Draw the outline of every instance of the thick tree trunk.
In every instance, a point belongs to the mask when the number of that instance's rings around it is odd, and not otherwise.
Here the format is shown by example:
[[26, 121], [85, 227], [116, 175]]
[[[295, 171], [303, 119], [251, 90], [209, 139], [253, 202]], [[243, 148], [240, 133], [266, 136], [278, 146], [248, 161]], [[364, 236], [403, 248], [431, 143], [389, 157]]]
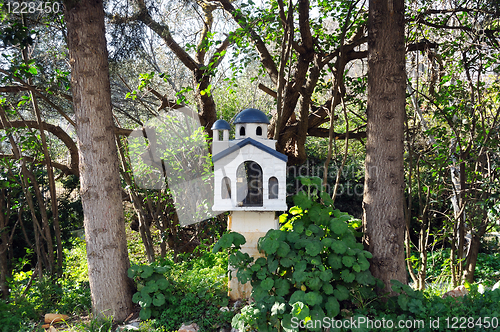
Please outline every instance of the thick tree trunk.
[[130, 280], [127, 276], [127, 270], [129, 266], [122, 203], [117, 150], [114, 135], [114, 126], [112, 116], [108, 61], [105, 36], [103, 0], [66, 0], [65, 5], [65, 16], [68, 32], [68, 43], [72, 73], [71, 84], [76, 117], [79, 152], [81, 192], [83, 209], [89, 273], [89, 277], [94, 314], [99, 315], [113, 316], [116, 321], [123, 321], [132, 309]]
[[382, 292], [391, 292], [390, 281], [394, 279], [407, 283], [404, 257], [404, 175], [403, 170], [405, 98], [406, 77], [405, 73], [404, 0], [371, 0], [369, 6], [368, 49], [369, 50], [368, 67], [367, 135], [365, 171], [365, 187], [363, 203], [365, 242], [373, 256], [370, 269], [373, 275], [383, 281], [386, 287]]

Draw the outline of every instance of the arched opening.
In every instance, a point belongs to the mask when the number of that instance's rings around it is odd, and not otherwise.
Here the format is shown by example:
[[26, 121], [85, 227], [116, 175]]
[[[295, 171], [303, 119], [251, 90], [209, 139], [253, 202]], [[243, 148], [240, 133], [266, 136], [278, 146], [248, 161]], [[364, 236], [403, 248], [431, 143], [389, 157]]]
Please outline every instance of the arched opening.
[[263, 174], [261, 166], [257, 162], [251, 161], [245, 161], [237, 168], [237, 181], [236, 185], [237, 189], [237, 202], [238, 206], [263, 206]]
[[231, 181], [228, 177], [224, 177], [222, 180], [221, 187], [221, 198], [224, 199], [230, 199], [231, 197]]
[[245, 127], [241, 126], [243, 127], [240, 127], [240, 133], [239, 131], [240, 136], [245, 136], [246, 132], [245, 134]]
[[256, 135], [258, 136], [262, 136], [262, 129], [259, 125], [256, 129]]
[[268, 186], [269, 192], [268, 198], [271, 199], [278, 199], [279, 188], [278, 187], [278, 179], [275, 177], [271, 177], [269, 180]]

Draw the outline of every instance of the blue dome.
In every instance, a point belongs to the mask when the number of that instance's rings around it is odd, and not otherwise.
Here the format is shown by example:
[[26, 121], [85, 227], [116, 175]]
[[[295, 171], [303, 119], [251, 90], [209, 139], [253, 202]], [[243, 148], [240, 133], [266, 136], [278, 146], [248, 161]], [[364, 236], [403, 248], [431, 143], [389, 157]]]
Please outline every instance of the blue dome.
[[220, 120], [215, 121], [212, 127], [211, 126], [211, 130], [229, 130], [231, 129], [230, 124], [226, 121], [222, 119], [218, 119]]
[[238, 114], [236, 116], [233, 122], [234, 124], [243, 123], [261, 123], [270, 124], [269, 120], [265, 114], [261, 111], [257, 109], [251, 108], [249, 108], [242, 111]]

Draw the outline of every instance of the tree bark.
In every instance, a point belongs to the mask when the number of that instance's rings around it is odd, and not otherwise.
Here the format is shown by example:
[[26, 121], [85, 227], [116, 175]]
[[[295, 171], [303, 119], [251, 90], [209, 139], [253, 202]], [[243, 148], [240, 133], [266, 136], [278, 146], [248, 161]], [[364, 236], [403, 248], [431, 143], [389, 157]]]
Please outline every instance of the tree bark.
[[404, 175], [403, 170], [405, 98], [406, 77], [405, 72], [404, 9], [404, 0], [371, 0], [369, 4], [368, 49], [368, 88], [367, 111], [367, 132], [364, 197], [363, 201], [365, 242], [369, 250], [373, 255], [370, 268], [373, 275], [384, 282], [385, 288], [382, 292], [392, 292], [390, 281], [394, 279], [405, 283], [407, 282], [404, 258]]
[[10, 292], [9, 287], [7, 282], [7, 278], [11, 276], [10, 264], [7, 256], [9, 247], [8, 226], [9, 219], [4, 213], [4, 208], [5, 200], [4, 189], [0, 189], [0, 250], [0, 292], [2, 300], [6, 300], [10, 297]]
[[79, 154], [81, 194], [84, 216], [84, 221], [90, 284], [94, 315], [113, 316], [116, 321], [123, 321], [132, 309], [131, 295], [132, 291], [131, 282], [127, 275], [129, 264], [127, 249], [119, 173], [118, 155], [114, 135], [114, 127], [112, 115], [108, 60], [108, 53], [106, 47], [103, 4], [102, 0], [65, 0], [65, 19], [67, 23], [69, 52], [72, 71], [71, 83], [76, 119]]

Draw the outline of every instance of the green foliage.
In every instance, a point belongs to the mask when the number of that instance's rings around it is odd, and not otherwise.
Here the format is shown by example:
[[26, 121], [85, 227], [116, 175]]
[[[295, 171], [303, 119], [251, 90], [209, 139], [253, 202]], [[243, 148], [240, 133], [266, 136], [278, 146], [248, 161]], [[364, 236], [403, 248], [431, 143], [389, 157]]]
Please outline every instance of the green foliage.
[[113, 321], [112, 317], [102, 317], [98, 318], [92, 318], [89, 322], [85, 322], [72, 326], [70, 331], [81, 332], [110, 332], [114, 331], [113, 328]]
[[[500, 312], [500, 289], [480, 291], [478, 285], [472, 285], [469, 289], [470, 293], [462, 298], [428, 296], [421, 291], [416, 291], [398, 281], [392, 280], [392, 287], [399, 295], [391, 298], [386, 302], [378, 300], [371, 302], [368, 306], [355, 310], [355, 317], [361, 317], [372, 322], [386, 320], [394, 323], [394, 328], [390, 331], [408, 331], [408, 328], [400, 328], [397, 322], [410, 322], [414, 324], [410, 331], [448, 331], [452, 330], [485, 331], [498, 331], [499, 323], [498, 319]], [[359, 331], [366, 331], [367, 325], [359, 326]], [[370, 328], [369, 331], [383, 331], [383, 328]], [[432, 320], [434, 325], [429, 325]], [[435, 322], [439, 318], [439, 323]]]
[[17, 306], [11, 303], [6, 303], [2, 300], [0, 300], [0, 332], [23, 331], [29, 331], [28, 327], [23, 328], [23, 322], [25, 322], [23, 319], [22, 314]]
[[[369, 264], [367, 259], [372, 257], [355, 238], [359, 235], [352, 226], [360, 222], [347, 214], [334, 209], [331, 198], [321, 190], [320, 178], [302, 178], [302, 184], [307, 187], [307, 192], [301, 192], [293, 198], [296, 205], [289, 209], [288, 213], [280, 216], [280, 222], [284, 225], [278, 230], [270, 230], [258, 243], [259, 250], [266, 255], [253, 262], [252, 258], [234, 248], [228, 262], [237, 269], [236, 275], [241, 284], [251, 280], [254, 303], [244, 309], [233, 320], [232, 325], [242, 331], [253, 329], [268, 331], [279, 329], [287, 331], [295, 330], [291, 324], [292, 318], [305, 319], [321, 319], [325, 317], [335, 317], [339, 315], [341, 306], [352, 306], [357, 300], [353, 295], [362, 293], [365, 298], [371, 294], [371, 287], [376, 281], [368, 270]], [[223, 236], [216, 247], [228, 248], [228, 238]], [[232, 239], [238, 242], [238, 237], [233, 235]]]
[[222, 327], [229, 322], [234, 314], [230, 311], [221, 311], [220, 308], [227, 306], [229, 302], [226, 285], [227, 281], [226, 275], [227, 271], [227, 255], [220, 253], [215, 254], [208, 251], [203, 251], [200, 256], [181, 263], [175, 263], [169, 260], [151, 265], [133, 265], [129, 270], [129, 276], [136, 281], [138, 292], [134, 294], [133, 301], [141, 306], [140, 318], [144, 320], [154, 318], [154, 325], [160, 326], [166, 330], [176, 330], [184, 323], [195, 321], [199, 326], [201, 331], [209, 331], [216, 327]]
[[[477, 268], [475, 269], [474, 276], [476, 281], [487, 286], [491, 286], [500, 280], [500, 255], [498, 252], [488, 254], [480, 252], [477, 259]], [[450, 249], [441, 249], [429, 253], [427, 269], [427, 275], [430, 282], [442, 283], [451, 281], [450, 258]]]

